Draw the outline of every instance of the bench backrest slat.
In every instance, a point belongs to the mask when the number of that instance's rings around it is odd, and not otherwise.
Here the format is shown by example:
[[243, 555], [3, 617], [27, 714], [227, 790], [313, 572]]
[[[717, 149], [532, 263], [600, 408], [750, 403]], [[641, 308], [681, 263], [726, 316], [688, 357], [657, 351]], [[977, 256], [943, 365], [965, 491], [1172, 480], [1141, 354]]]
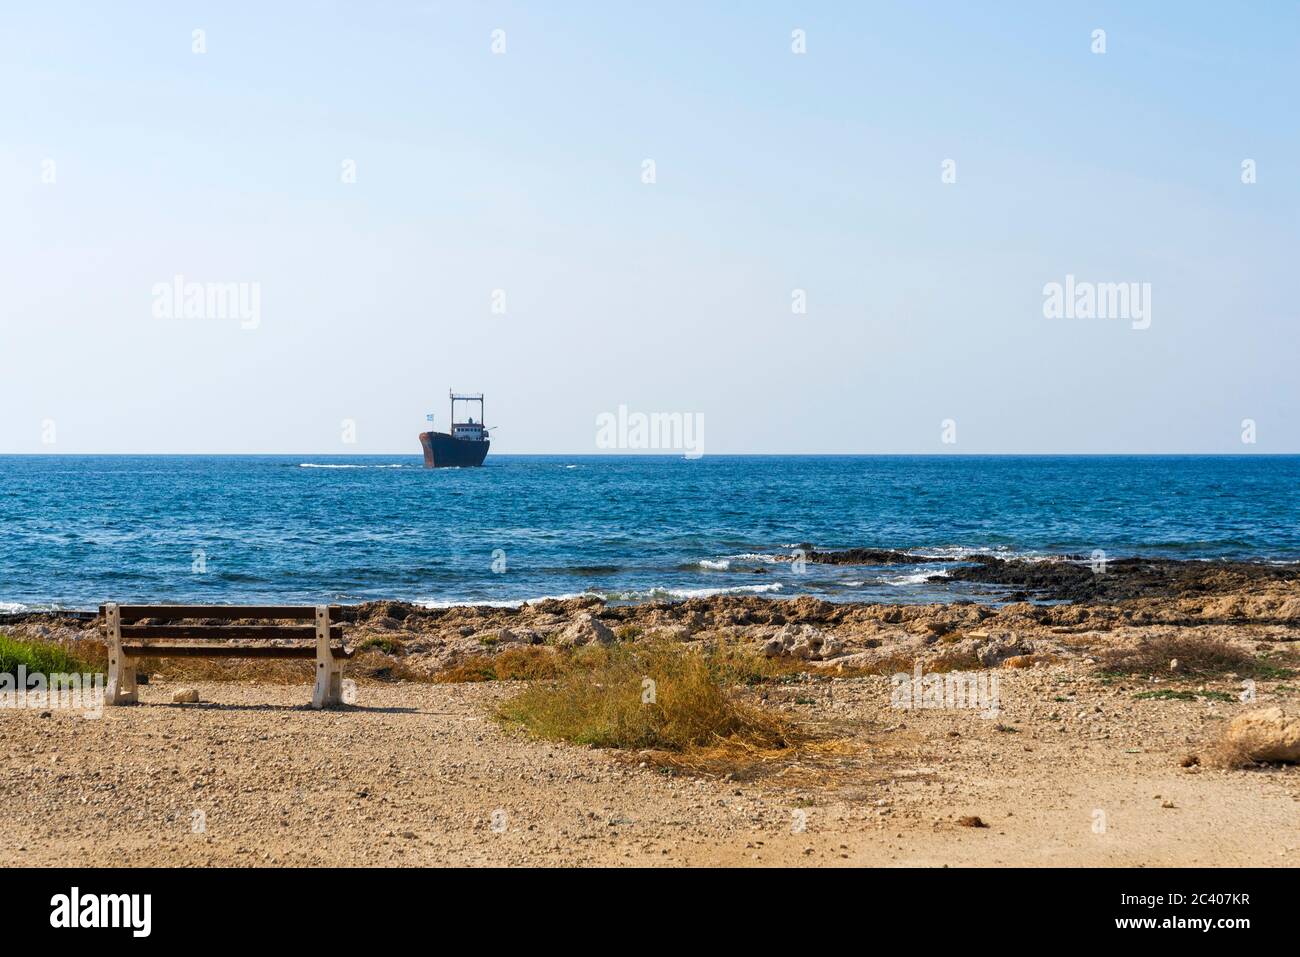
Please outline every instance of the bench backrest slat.
[[[135, 624], [121, 626], [121, 636], [125, 639], [223, 640], [276, 640], [293, 639], [314, 641], [317, 637], [315, 625], [253, 625], [222, 625], [218, 626], [188, 625], [144, 625]], [[342, 637], [344, 627], [340, 624], [332, 624], [330, 628], [331, 638], [337, 639]]]
[[[259, 619], [315, 621], [316, 606], [295, 605], [291, 606], [174, 605], [120, 605], [119, 610], [123, 624], [149, 618], [169, 620], [186, 619], [218, 619], [222, 620]], [[330, 621], [341, 621], [341, 606], [330, 605]], [[101, 617], [105, 612], [106, 606], [100, 606]]]

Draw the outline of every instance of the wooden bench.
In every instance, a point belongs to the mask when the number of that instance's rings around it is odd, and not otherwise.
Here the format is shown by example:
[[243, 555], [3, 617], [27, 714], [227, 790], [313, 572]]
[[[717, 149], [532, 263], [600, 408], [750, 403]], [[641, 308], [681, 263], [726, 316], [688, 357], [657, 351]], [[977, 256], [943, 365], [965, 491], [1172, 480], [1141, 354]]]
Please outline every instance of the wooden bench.
[[[341, 704], [343, 663], [355, 653], [343, 644], [342, 610], [339, 606], [120, 605], [111, 602], [100, 607], [109, 655], [109, 670], [105, 704], [118, 705], [137, 703], [136, 671], [132, 659], [147, 657], [187, 657], [316, 659], [316, 677], [312, 708]], [[277, 623], [248, 624], [248, 620]], [[287, 625], [285, 621], [309, 623]], [[208, 624], [215, 619], [223, 624]]]

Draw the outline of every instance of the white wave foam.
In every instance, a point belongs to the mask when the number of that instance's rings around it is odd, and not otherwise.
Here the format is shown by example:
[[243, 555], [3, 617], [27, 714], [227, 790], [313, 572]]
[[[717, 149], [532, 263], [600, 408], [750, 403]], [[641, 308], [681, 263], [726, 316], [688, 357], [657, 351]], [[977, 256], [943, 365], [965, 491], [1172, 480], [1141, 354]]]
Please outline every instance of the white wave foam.
[[905, 554], [915, 557], [958, 561], [969, 555], [989, 556], [1009, 560], [1018, 560], [1033, 562], [1059, 560], [1060, 555], [1039, 550], [1017, 549], [1006, 545], [970, 547], [953, 545], [928, 548], [916, 548], [906, 550]]
[[30, 609], [30, 606], [23, 603], [7, 602], [0, 602], [0, 613], [8, 614], [24, 612]]
[[905, 553], [916, 557], [950, 559], [956, 560], [968, 555], [988, 555], [1002, 557], [1014, 555], [1014, 550], [1007, 546], [1001, 545], [992, 547], [982, 546], [975, 547], [956, 545], [907, 549]]
[[471, 599], [438, 600], [428, 599], [415, 599], [412, 604], [431, 609], [470, 607], [517, 608], [550, 600], [564, 601], [572, 599], [589, 597], [605, 599], [606, 594], [590, 591], [541, 596], [528, 599], [506, 600]]
[[763, 594], [782, 590], [784, 586], [780, 583], [766, 583], [768, 584], [710, 588], [686, 589], [664, 589], [658, 588], [652, 589], [647, 593], [630, 593], [634, 595], [643, 594], [651, 598], [664, 596], [682, 599], [710, 597], [729, 594]]
[[720, 560], [702, 559], [697, 564], [702, 568], [710, 570], [717, 570], [721, 571], [730, 569], [730, 559], [718, 559]]
[[436, 609], [486, 607], [505, 609], [521, 608], [527, 602], [521, 601], [505, 601], [481, 599], [479, 600], [415, 600], [413, 604], [426, 609]]
[[899, 586], [923, 584], [933, 577], [948, 577], [948, 570], [936, 570], [930, 569], [890, 579], [885, 579], [887, 584]]
[[517, 608], [550, 600], [562, 601], [579, 598], [596, 598], [608, 601], [644, 601], [658, 599], [678, 599], [703, 598], [729, 594], [761, 594], [781, 591], [784, 586], [780, 583], [712, 588], [657, 588], [627, 591], [590, 591], [553, 595], [517, 600], [456, 599], [450, 600], [417, 599], [412, 603], [425, 608], [436, 609], [467, 607]]
[[754, 561], [769, 564], [773, 564], [784, 561], [789, 560], [791, 556], [762, 553], [742, 553], [728, 556], [728, 559], [747, 561]]

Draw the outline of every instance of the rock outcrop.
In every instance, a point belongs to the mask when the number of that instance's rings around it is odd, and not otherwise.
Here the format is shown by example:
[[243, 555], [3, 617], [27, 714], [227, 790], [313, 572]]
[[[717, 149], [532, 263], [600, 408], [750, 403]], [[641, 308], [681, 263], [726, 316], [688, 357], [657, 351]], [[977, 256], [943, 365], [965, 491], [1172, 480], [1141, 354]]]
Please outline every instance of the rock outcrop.
[[610, 628], [589, 613], [580, 613], [561, 631], [556, 639], [555, 644], [560, 647], [573, 647], [586, 645], [592, 643], [607, 645], [616, 641], [615, 636]]
[[789, 657], [803, 660], [820, 661], [835, 657], [843, 653], [843, 644], [836, 639], [823, 634], [819, 629], [806, 625], [786, 625], [775, 635], [764, 643], [763, 652], [768, 657]]
[[1254, 761], [1300, 763], [1300, 716], [1288, 714], [1278, 707], [1269, 707], [1248, 712], [1233, 719], [1225, 733], [1225, 743]]

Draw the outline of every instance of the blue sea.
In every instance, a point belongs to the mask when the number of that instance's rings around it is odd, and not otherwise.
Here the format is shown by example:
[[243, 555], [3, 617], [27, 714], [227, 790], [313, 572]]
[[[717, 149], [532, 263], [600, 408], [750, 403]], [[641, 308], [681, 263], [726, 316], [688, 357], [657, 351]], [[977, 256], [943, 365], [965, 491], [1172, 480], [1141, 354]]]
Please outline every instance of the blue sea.
[[599, 595], [617, 602], [731, 593], [791, 597], [809, 594], [833, 600], [904, 601], [956, 600], [980, 593], [981, 586], [924, 581], [947, 565], [833, 566], [778, 561], [804, 542], [825, 549], [874, 546], [954, 559], [969, 553], [1034, 557], [1104, 551], [1108, 557], [1243, 558], [1290, 562], [1300, 559], [1300, 456], [1148, 457], [815, 456], [627, 457], [492, 455], [480, 469], [424, 470], [416, 456], [0, 456], [0, 610], [91, 608], [104, 601], [353, 602], [385, 598], [441, 605], [468, 603], [515, 604], [548, 596]]

